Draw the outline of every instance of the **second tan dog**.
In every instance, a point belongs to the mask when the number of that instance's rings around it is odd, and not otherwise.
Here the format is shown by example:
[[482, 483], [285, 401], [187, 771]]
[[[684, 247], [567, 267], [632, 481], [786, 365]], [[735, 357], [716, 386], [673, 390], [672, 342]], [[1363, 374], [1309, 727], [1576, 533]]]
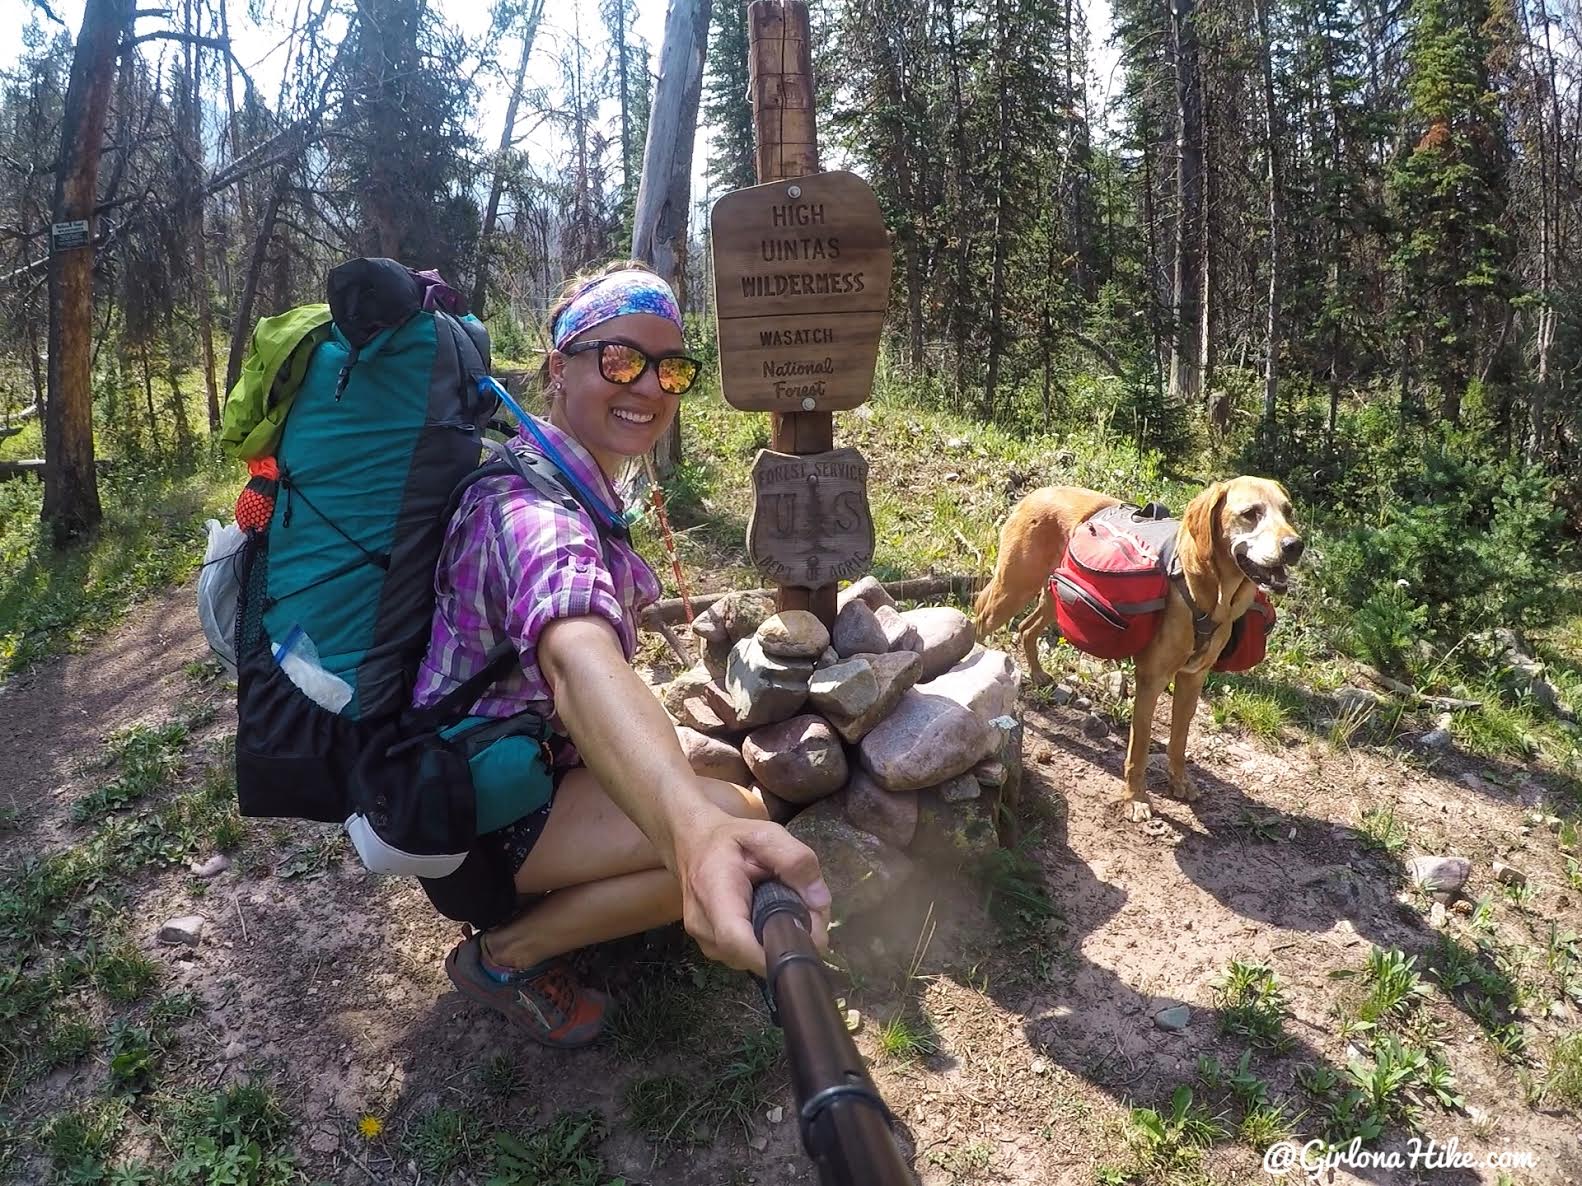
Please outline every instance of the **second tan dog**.
[[[1290, 499], [1279, 482], [1245, 475], [1211, 485], [1192, 500], [1181, 519], [1175, 544], [1192, 605], [1172, 582], [1170, 596], [1153, 639], [1135, 658], [1135, 693], [1124, 773], [1123, 810], [1134, 823], [1149, 820], [1152, 811], [1145, 780], [1153, 717], [1158, 698], [1174, 679], [1173, 707], [1168, 756], [1169, 795], [1189, 802], [1199, 795], [1185, 769], [1185, 744], [1204, 680], [1228, 640], [1233, 622], [1248, 610], [1258, 587], [1277, 594], [1286, 591], [1289, 566], [1299, 560], [1305, 544], [1292, 525]], [[1037, 638], [1056, 621], [1048, 586], [1050, 575], [1063, 557], [1072, 531], [1089, 517], [1121, 500], [1079, 487], [1046, 487], [1030, 493], [1013, 508], [1001, 531], [995, 574], [975, 602], [977, 636], [981, 639], [1008, 622], [1017, 611], [1038, 598], [1038, 605], [1017, 631], [1035, 685], [1048, 681], [1037, 654]]]

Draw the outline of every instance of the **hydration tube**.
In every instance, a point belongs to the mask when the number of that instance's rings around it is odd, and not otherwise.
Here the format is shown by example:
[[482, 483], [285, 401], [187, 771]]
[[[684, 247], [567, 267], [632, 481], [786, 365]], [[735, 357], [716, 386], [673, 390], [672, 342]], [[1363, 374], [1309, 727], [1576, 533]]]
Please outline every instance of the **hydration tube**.
[[627, 516], [610, 509], [605, 500], [592, 491], [577, 476], [561, 454], [539, 429], [533, 417], [523, 409], [504, 387], [490, 376], [484, 375], [477, 380], [479, 393], [492, 393], [507, 407], [531, 436], [548, 460], [552, 462], [566, 482], [571, 485], [585, 504], [597, 510], [605, 520], [607, 526], [615, 530], [625, 530], [629, 524]]

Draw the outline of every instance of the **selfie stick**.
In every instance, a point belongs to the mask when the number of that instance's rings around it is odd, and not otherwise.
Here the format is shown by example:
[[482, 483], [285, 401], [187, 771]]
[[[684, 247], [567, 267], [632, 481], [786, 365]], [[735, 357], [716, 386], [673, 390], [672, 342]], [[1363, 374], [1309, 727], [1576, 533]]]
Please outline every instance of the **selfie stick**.
[[809, 912], [796, 891], [773, 879], [756, 885], [752, 902], [753, 929], [766, 952], [766, 995], [783, 1033], [804, 1148], [817, 1167], [822, 1186], [915, 1186], [916, 1181], [901, 1155], [891, 1131], [892, 1117], [868, 1074], [836, 1005], [821, 961], [811, 942]]

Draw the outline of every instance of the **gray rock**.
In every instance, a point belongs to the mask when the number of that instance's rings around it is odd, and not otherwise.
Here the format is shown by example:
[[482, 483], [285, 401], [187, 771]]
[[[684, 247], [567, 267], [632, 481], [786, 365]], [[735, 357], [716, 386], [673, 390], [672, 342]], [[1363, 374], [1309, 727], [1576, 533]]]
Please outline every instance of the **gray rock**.
[[678, 719], [683, 705], [687, 699], [701, 695], [702, 689], [714, 682], [714, 677], [706, 668], [699, 666], [688, 670], [660, 687], [656, 690], [661, 702], [672, 717]]
[[991, 789], [998, 789], [1004, 785], [1008, 776], [1008, 772], [1005, 764], [994, 758], [984, 760], [974, 767], [970, 773], [980, 786]]
[[912, 792], [895, 793], [884, 790], [864, 771], [857, 769], [853, 771], [843, 794], [846, 819], [856, 827], [883, 840], [899, 849], [904, 849], [912, 843], [917, 827], [919, 810], [917, 794]]
[[682, 725], [676, 731], [682, 748], [694, 772], [700, 776], [745, 785], [749, 780], [748, 768], [740, 752], [729, 743]]
[[913, 626], [903, 618], [893, 607], [882, 606], [874, 613], [886, 639], [888, 651], [911, 651], [921, 655], [923, 647], [922, 640]]
[[943, 782], [936, 790], [942, 800], [948, 803], [957, 803], [977, 799], [982, 793], [983, 788], [970, 771]]
[[873, 610], [863, 600], [855, 599], [846, 604], [837, 615], [832, 633], [832, 642], [836, 653], [843, 657], [866, 653], [882, 653], [889, 650], [889, 640]]
[[963, 613], [952, 606], [918, 608], [902, 612], [900, 617], [915, 630], [922, 644], [921, 654], [924, 660], [922, 680], [926, 682], [944, 674], [968, 656], [976, 641], [972, 621]]
[[1089, 714], [1082, 723], [1082, 733], [1091, 739], [1100, 739], [1106, 737], [1110, 731], [1109, 724], [1101, 717], [1095, 714]]
[[817, 659], [830, 645], [830, 634], [818, 617], [807, 610], [787, 610], [772, 615], [764, 620], [755, 633], [755, 637], [765, 653], [778, 658]]
[[751, 788], [757, 791], [765, 806], [769, 819], [773, 822], [784, 825], [794, 818], [802, 808], [800, 804], [792, 803], [759, 786]]
[[749, 638], [736, 643], [727, 662], [726, 688], [736, 713], [739, 727], [752, 728], [786, 719], [796, 714], [806, 701], [813, 665], [809, 660], [781, 659], [766, 655], [755, 639]]
[[762, 594], [751, 592], [737, 591], [726, 594], [693, 620], [693, 633], [706, 640], [733, 644], [753, 635], [764, 621], [775, 612], [772, 599]]
[[201, 915], [188, 915], [170, 919], [160, 928], [157, 938], [160, 943], [171, 945], [182, 945], [196, 948], [200, 943], [205, 920]]
[[864, 767], [884, 788], [899, 791], [935, 786], [967, 771], [994, 750], [996, 735], [995, 731], [973, 713], [951, 701], [939, 697], [925, 696], [913, 689], [904, 693], [893, 711], [859, 742], [859, 759]]
[[1129, 684], [1127, 675], [1125, 671], [1111, 671], [1105, 673], [1102, 680], [1106, 693], [1113, 699], [1119, 700], [1127, 698], [1129, 692]]
[[1409, 863], [1409, 871], [1415, 885], [1428, 892], [1454, 893], [1460, 890], [1470, 875], [1471, 863], [1466, 858], [1458, 857], [1423, 856], [1414, 858]]
[[849, 771], [846, 756], [839, 737], [823, 717], [806, 714], [752, 731], [743, 742], [742, 755], [755, 780], [766, 789], [788, 801], [806, 804], [832, 794], [847, 782]]
[[1366, 717], [1383, 704], [1383, 698], [1371, 690], [1353, 686], [1342, 686], [1333, 694], [1339, 712], [1359, 717]]
[[870, 575], [861, 578], [837, 594], [837, 610], [842, 609], [853, 600], [859, 600], [868, 605], [870, 609], [876, 610], [881, 606], [895, 607], [895, 602], [874, 577]]
[[809, 685], [809, 702], [818, 712], [851, 718], [856, 717], [869, 710], [879, 698], [878, 680], [871, 666], [865, 659], [849, 659], [830, 667], [815, 670]]
[[1419, 737], [1419, 744], [1428, 749], [1439, 750], [1449, 749], [1454, 745], [1453, 724], [1453, 714], [1443, 713], [1436, 720], [1435, 727]]
[[1155, 1025], [1164, 1030], [1172, 1032], [1179, 1032], [1184, 1030], [1190, 1022], [1191, 1012], [1189, 1007], [1183, 1004], [1164, 1008], [1155, 1013], [1153, 1018]]
[[195, 862], [189, 866], [190, 872], [198, 878], [207, 880], [217, 876], [232, 867], [230, 859], [224, 853], [217, 853], [201, 863]]
[[904, 693], [915, 685], [921, 668], [921, 657], [911, 652], [853, 656], [867, 663], [873, 671], [879, 688], [878, 698], [871, 707], [855, 718], [828, 713], [830, 722], [848, 743], [856, 743], [888, 716]]
[[727, 640], [707, 642], [703, 648], [702, 659], [702, 666], [713, 678], [718, 683], [723, 684], [732, 644]]
[[[977, 648], [944, 673], [917, 686], [921, 694], [942, 696], [974, 712], [986, 722], [1014, 711], [1022, 677], [1013, 659], [1003, 651], [985, 648]], [[928, 659], [925, 654], [924, 661], [926, 672]]]
[[816, 661], [815, 670], [821, 670], [836, 665], [842, 659], [832, 645], [825, 649]]
[[833, 900], [832, 916], [840, 922], [881, 905], [911, 877], [913, 866], [907, 856], [875, 836], [856, 828], [842, 815], [842, 805], [831, 797], [813, 805], [790, 822], [787, 829], [815, 852]]
[[1057, 684], [1050, 687], [1046, 695], [1050, 703], [1057, 706], [1064, 706], [1072, 702], [1075, 692], [1064, 684]]
[[1093, 706], [1092, 700], [1086, 696], [1080, 695], [1076, 695], [1071, 701], [1071, 706], [1080, 711], [1090, 711]]

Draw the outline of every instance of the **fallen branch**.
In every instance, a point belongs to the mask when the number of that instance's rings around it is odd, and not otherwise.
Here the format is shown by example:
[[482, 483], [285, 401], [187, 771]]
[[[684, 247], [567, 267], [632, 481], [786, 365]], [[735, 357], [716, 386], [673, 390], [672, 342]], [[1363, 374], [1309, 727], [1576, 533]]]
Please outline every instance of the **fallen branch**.
[[[0, 481], [27, 476], [36, 476], [42, 481], [45, 475], [46, 463], [43, 459], [25, 459], [12, 461], [0, 461]], [[102, 474], [112, 469], [114, 462], [108, 459], [97, 459], [95, 465]]]
[[1481, 701], [1431, 695], [1424, 693], [1405, 683], [1394, 679], [1368, 665], [1358, 663], [1357, 668], [1371, 682], [1397, 695], [1413, 700], [1442, 711], [1452, 711], [1478, 709], [1482, 707]]
[[[944, 595], [964, 599], [975, 596], [984, 578], [970, 574], [955, 574], [918, 578], [911, 578], [883, 583], [882, 587], [893, 598], [899, 600], [917, 600]], [[683, 620], [685, 613], [681, 598], [671, 598], [657, 602], [642, 612], [643, 625], [658, 631], [660, 623], [672, 625]], [[695, 613], [702, 613], [728, 593], [693, 596], [691, 603]], [[772, 588], [743, 591], [771, 597], [775, 594]]]

